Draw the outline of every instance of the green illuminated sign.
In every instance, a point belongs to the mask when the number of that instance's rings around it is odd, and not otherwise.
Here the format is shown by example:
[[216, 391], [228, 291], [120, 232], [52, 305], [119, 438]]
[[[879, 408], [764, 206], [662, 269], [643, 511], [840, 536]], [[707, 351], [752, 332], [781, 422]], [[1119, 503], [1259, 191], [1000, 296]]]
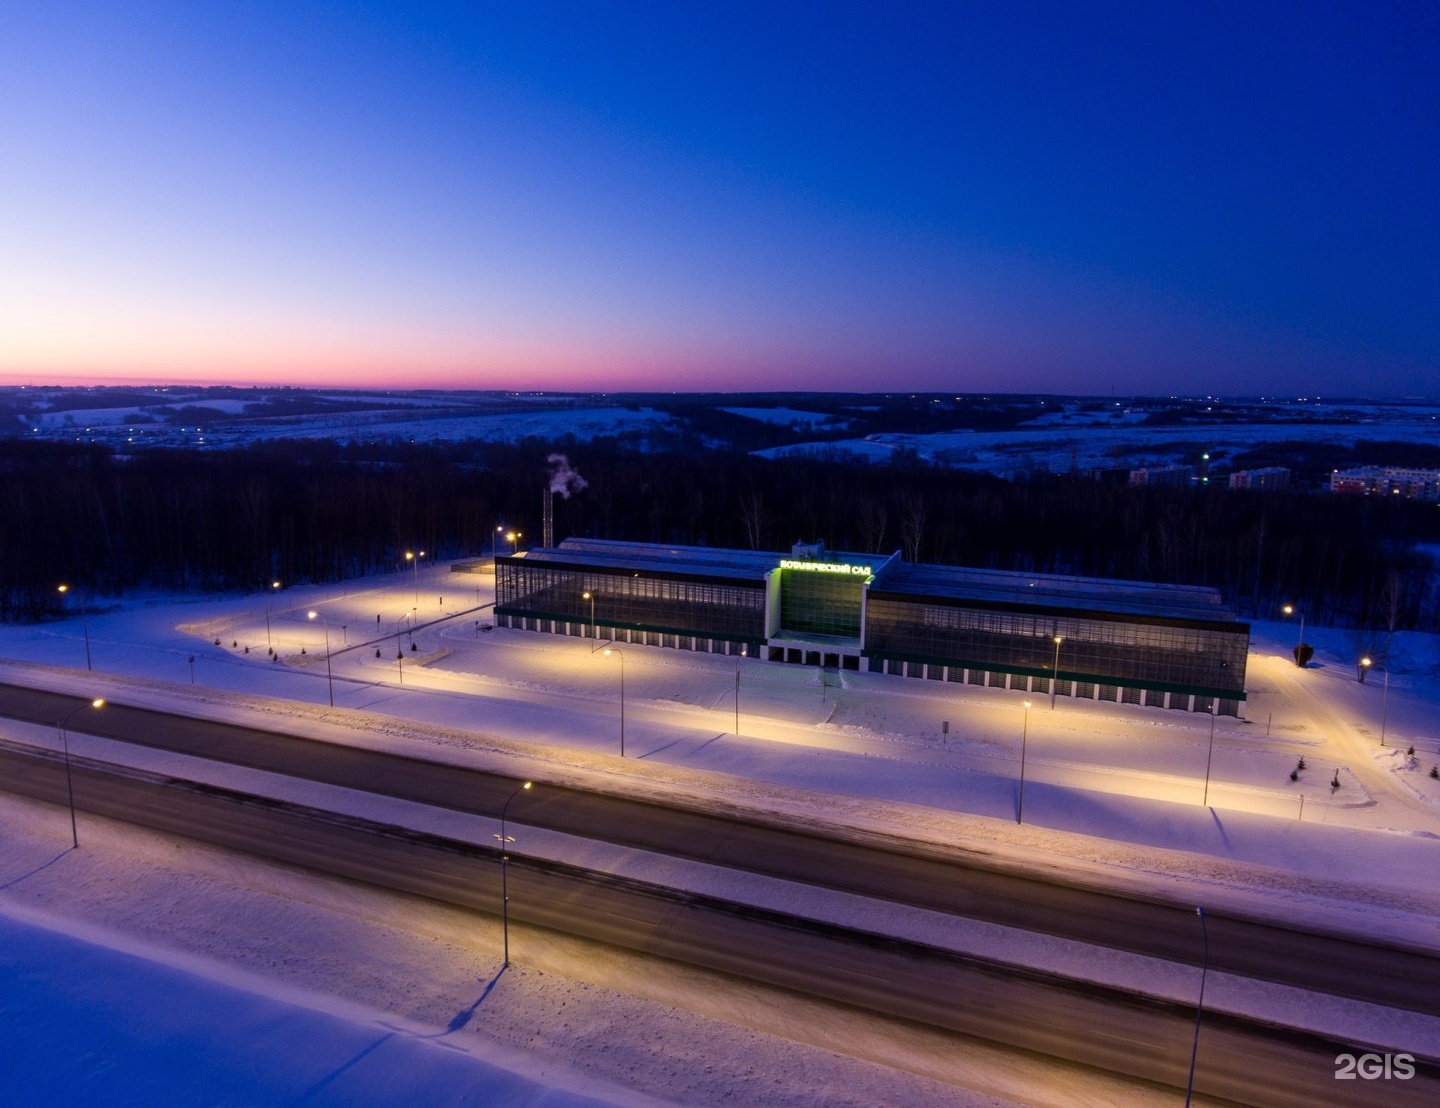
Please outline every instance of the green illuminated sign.
[[869, 577], [872, 572], [872, 567], [868, 565], [853, 565], [849, 564], [782, 559], [779, 564], [781, 569], [797, 570], [811, 572], [817, 572], [850, 576], [862, 576]]

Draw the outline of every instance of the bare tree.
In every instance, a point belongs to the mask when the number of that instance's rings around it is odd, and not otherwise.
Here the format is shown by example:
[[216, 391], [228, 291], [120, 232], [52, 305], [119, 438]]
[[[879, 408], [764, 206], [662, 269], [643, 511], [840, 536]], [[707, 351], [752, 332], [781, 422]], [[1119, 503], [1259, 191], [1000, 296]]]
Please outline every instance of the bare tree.
[[763, 499], [759, 492], [751, 490], [740, 497], [739, 514], [749, 548], [753, 550], [761, 550], [765, 530], [767, 525], [767, 516], [764, 508]]
[[923, 543], [926, 523], [926, 505], [924, 497], [908, 490], [901, 498], [902, 517], [901, 522], [901, 537], [906, 559], [912, 563], [919, 562]]
[[863, 548], [866, 553], [879, 554], [883, 552], [888, 522], [888, 509], [885, 503], [872, 497], [866, 497], [860, 502], [858, 516], [859, 532], [862, 538]]

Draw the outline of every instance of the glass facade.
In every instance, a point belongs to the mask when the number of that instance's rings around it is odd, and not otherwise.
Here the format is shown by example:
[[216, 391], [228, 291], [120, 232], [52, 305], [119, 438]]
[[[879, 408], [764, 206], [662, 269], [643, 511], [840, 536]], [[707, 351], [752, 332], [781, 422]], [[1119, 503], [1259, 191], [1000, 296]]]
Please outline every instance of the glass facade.
[[625, 628], [748, 642], [765, 640], [765, 582], [748, 583], [611, 572], [549, 562], [497, 559], [496, 615], [540, 618], [588, 625], [592, 618], [591, 601], [583, 596], [588, 591], [594, 599], [593, 617], [596, 628]]
[[1056, 667], [1056, 636], [1060, 637], [1058, 674], [1063, 682], [1078, 681], [1091, 685], [1144, 687], [1213, 697], [1244, 698], [1245, 667], [1249, 641], [1248, 626], [1171, 621], [1103, 615], [1059, 615], [969, 607], [872, 592], [866, 606], [866, 654], [874, 658], [902, 658], [950, 666], [1051, 678]]
[[496, 617], [501, 626], [724, 654], [739, 653], [797, 664], [851, 668], [926, 680], [1175, 710], [1239, 715], [1245, 694], [1249, 625], [1235, 620], [1216, 592], [1205, 588], [904, 564], [895, 555], [872, 573], [862, 557], [797, 549], [795, 559], [765, 553], [575, 539], [556, 548], [496, 559]]
[[864, 582], [856, 577], [801, 570], [784, 569], [781, 588], [781, 628], [786, 631], [853, 638], [859, 640]]

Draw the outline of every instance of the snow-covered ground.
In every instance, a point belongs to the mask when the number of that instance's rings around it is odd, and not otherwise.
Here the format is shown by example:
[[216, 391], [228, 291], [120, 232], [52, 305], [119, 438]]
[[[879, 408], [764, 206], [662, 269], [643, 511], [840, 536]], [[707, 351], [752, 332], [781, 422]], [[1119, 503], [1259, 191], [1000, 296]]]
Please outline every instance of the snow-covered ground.
[[1170, 465], [1193, 461], [1202, 450], [1215, 459], [1229, 459], [1265, 443], [1306, 442], [1350, 446], [1359, 440], [1440, 444], [1440, 417], [1433, 407], [1351, 405], [1341, 409], [1311, 411], [1314, 420], [1333, 415], [1334, 422], [1300, 423], [1281, 419], [1253, 423], [1227, 422], [1201, 425], [1141, 426], [1133, 414], [1117, 406], [1110, 419], [1088, 413], [1059, 411], [1042, 416], [1019, 427], [996, 432], [965, 431], [875, 434], [860, 438], [788, 445], [755, 452], [769, 458], [812, 455], [858, 459], [885, 464], [902, 451], [911, 452], [922, 461], [1011, 478], [1033, 472], [1057, 473]]
[[[487, 629], [494, 577], [436, 567], [324, 589], [230, 598], [150, 597], [45, 626], [0, 628], [0, 679], [244, 720], [563, 780], [713, 798], [918, 838], [977, 843], [1020, 864], [1079, 869], [1094, 880], [1434, 947], [1440, 904], [1440, 780], [1436, 780], [1440, 656], [1431, 637], [1397, 635], [1384, 671], [1357, 682], [1351, 635], [1307, 627], [1318, 660], [1302, 672], [1287, 659], [1293, 625], [1257, 625], [1245, 721], [1032, 696], [996, 690], [624, 646], [626, 759], [619, 758], [620, 657], [591, 653], [589, 641]], [[5, 797], [0, 900], [8, 974], [26, 983], [0, 1003], [0, 1017], [33, 1035], [33, 1065], [9, 1076], [63, 1104], [90, 1091], [85, 1074], [165, 1073], [176, 1103], [210, 1100], [209, 1074], [251, 1074], [232, 1102], [397, 1103], [371, 1066], [413, 1075], [425, 1103], [466, 1103], [466, 1089], [485, 1088], [484, 1103], [685, 1102], [845, 1103], [963, 1103], [1116, 1102], [1108, 1079], [1043, 1065], [1023, 1077], [994, 1050], [956, 1045], [754, 990], [719, 991], [711, 979], [538, 935], [512, 969], [498, 976], [495, 936], [473, 936], [475, 917], [264, 866], [82, 816], [82, 850], [67, 852], [62, 813]], [[929, 941], [1185, 998], [1194, 991], [1193, 972], [922, 913], [892, 913], [886, 925]], [[527, 828], [515, 814], [524, 849], [784, 907], [856, 923], [873, 905], [585, 843]], [[1415, 1051], [1440, 1052], [1438, 1022], [1222, 978], [1206, 991], [1209, 1003]], [[182, 768], [260, 790], [301, 789], [305, 799], [486, 841], [487, 822], [359, 796], [198, 765]], [[80, 1019], [104, 1066], [64, 1066]], [[109, 757], [122, 748], [83, 735], [83, 717], [70, 721], [73, 751]], [[5, 725], [6, 738], [53, 744], [54, 729]], [[1025, 750], [1024, 826], [1015, 824], [1022, 732]], [[127, 753], [176, 770], [175, 756]], [[235, 1012], [226, 1028], [194, 1013]]]

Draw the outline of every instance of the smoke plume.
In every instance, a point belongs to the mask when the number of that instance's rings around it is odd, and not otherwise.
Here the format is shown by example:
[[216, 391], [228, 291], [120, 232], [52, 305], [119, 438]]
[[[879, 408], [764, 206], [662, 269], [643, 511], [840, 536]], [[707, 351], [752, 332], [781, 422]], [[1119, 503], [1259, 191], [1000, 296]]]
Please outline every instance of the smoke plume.
[[552, 493], [557, 493], [567, 499], [572, 492], [579, 492], [587, 487], [587, 482], [570, 465], [566, 456], [559, 453], [548, 455], [547, 461], [551, 467], [550, 481], [548, 487]]

